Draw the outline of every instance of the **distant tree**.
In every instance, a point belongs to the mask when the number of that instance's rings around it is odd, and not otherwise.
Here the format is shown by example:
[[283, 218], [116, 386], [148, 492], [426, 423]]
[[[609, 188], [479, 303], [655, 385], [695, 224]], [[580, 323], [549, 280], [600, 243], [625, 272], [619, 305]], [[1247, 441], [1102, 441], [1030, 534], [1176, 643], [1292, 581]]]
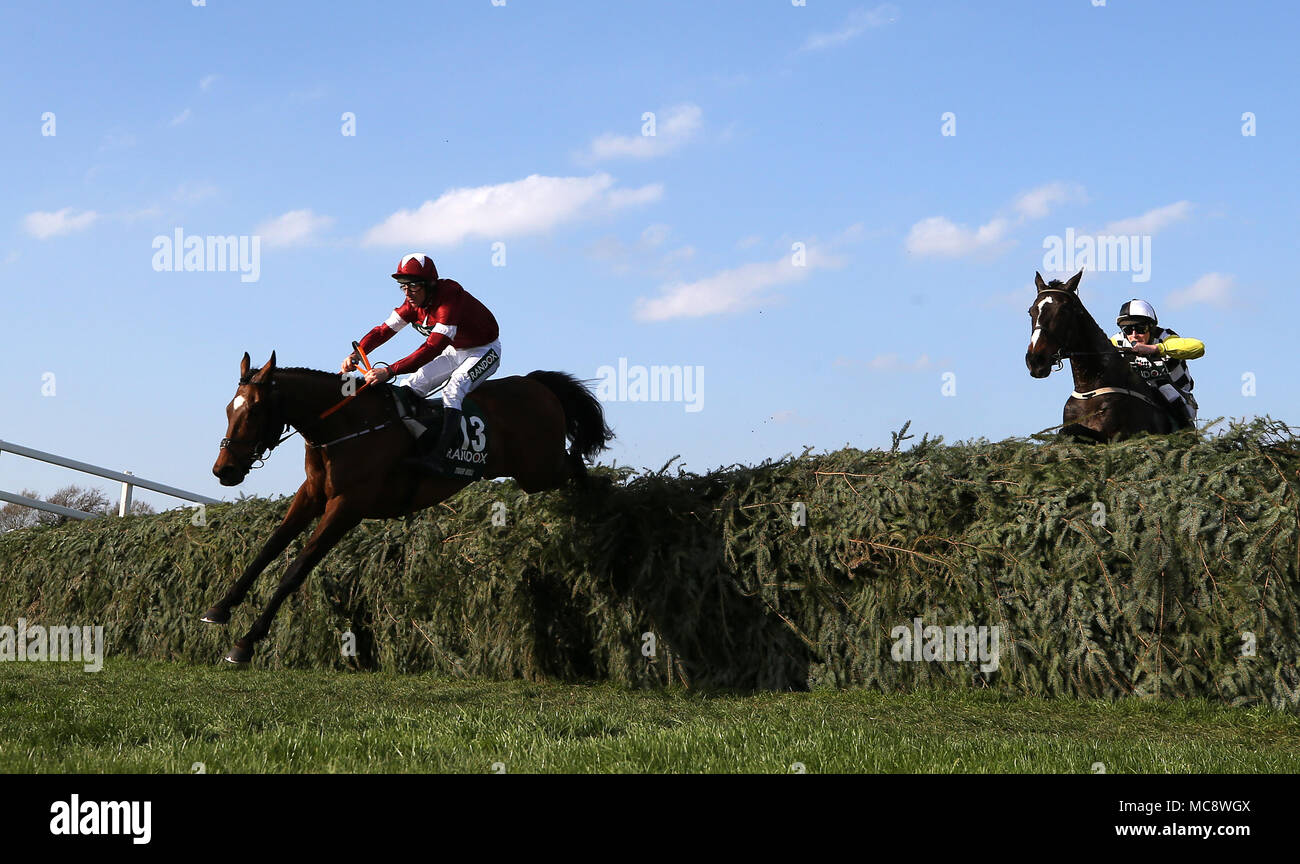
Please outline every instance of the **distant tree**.
[[[20, 493], [26, 497], [86, 512], [115, 516], [118, 510], [118, 504], [112, 500], [100, 489], [67, 485], [44, 499], [36, 491], [25, 489]], [[71, 517], [39, 510], [14, 503], [7, 503], [0, 510], [0, 532], [41, 525], [60, 525], [70, 521]], [[156, 513], [156, 509], [145, 501], [134, 500], [129, 509], [130, 514], [135, 515]]]
[[[37, 517], [41, 511], [14, 503], [6, 503], [0, 510], [0, 532], [15, 530], [32, 526], [37, 524]], [[33, 490], [25, 489], [19, 494], [28, 498], [38, 498], [38, 494]]]

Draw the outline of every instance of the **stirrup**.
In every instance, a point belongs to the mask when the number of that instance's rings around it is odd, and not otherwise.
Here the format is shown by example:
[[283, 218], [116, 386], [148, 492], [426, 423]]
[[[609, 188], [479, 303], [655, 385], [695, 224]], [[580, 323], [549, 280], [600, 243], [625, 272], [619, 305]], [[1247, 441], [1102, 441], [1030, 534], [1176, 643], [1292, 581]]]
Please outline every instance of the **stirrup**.
[[436, 432], [431, 427], [416, 441], [417, 453], [416, 457], [408, 457], [407, 462], [417, 468], [442, 476], [449, 476], [451, 465], [446, 453], [456, 441], [456, 436], [460, 433], [459, 422], [462, 412], [456, 409], [444, 408], [442, 428]]

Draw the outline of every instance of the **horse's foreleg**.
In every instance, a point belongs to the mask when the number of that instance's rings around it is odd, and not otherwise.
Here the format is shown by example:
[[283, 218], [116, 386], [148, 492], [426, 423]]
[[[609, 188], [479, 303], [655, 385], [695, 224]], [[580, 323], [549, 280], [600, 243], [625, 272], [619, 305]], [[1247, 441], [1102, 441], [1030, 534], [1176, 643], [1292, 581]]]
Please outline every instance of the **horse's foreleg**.
[[252, 656], [255, 643], [265, 637], [276, 614], [284, 600], [298, 588], [312, 569], [344, 535], [361, 521], [361, 516], [347, 508], [341, 499], [335, 498], [328, 502], [319, 524], [305, 545], [303, 551], [290, 565], [263, 613], [256, 619], [248, 632], [238, 640], [225, 658], [230, 663], [247, 664]]
[[324, 499], [304, 482], [293, 500], [281, 524], [274, 532], [225, 597], [205, 613], [200, 620], [209, 623], [224, 624], [228, 622], [231, 608], [242, 602], [258, 575], [306, 528], [310, 521], [320, 515], [324, 509]]

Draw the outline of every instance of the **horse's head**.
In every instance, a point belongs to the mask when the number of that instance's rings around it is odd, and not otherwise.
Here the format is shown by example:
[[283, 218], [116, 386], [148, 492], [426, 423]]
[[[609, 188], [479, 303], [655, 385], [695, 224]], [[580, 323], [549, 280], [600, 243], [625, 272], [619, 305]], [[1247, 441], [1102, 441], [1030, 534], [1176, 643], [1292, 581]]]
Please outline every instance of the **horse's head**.
[[226, 408], [228, 423], [226, 437], [220, 442], [220, 452], [212, 470], [223, 486], [232, 486], [240, 484], [266, 450], [277, 443], [285, 422], [279, 409], [278, 396], [272, 387], [276, 364], [275, 352], [260, 370], [251, 371], [249, 354], [245, 352], [241, 362], [239, 383], [235, 395]]
[[1036, 297], [1028, 312], [1031, 319], [1031, 336], [1025, 357], [1026, 365], [1032, 377], [1041, 379], [1049, 376], [1053, 366], [1060, 360], [1076, 334], [1082, 307], [1077, 295], [1078, 286], [1082, 275], [1081, 271], [1063, 284], [1055, 279], [1046, 284], [1039, 273], [1035, 273]]

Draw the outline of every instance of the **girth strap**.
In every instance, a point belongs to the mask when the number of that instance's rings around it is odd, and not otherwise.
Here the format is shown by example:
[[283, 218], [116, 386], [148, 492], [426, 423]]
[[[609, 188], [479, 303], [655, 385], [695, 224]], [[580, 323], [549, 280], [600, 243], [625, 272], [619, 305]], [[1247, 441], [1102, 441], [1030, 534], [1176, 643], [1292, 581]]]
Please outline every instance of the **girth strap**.
[[1147, 395], [1127, 388], [1113, 387], [1104, 387], [1082, 393], [1077, 391], [1072, 391], [1072, 397], [1085, 400], [1101, 395], [1116, 393], [1123, 393], [1134, 397], [1153, 407], [1160, 407]]

